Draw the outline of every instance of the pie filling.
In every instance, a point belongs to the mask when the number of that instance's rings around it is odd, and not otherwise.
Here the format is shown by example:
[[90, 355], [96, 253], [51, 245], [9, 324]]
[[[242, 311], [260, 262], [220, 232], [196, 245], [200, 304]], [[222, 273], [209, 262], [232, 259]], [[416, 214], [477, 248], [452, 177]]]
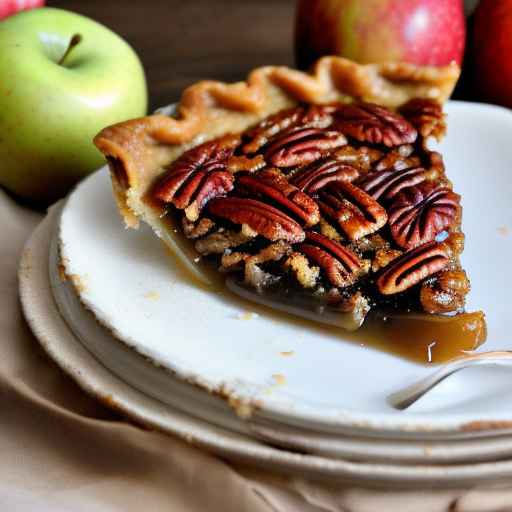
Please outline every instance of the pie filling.
[[[358, 328], [371, 309], [391, 313], [417, 312], [449, 316], [463, 313], [466, 294], [470, 288], [468, 277], [458, 261], [464, 244], [461, 222], [460, 196], [453, 191], [440, 154], [427, 148], [429, 137], [442, 138], [446, 128], [444, 115], [438, 102], [414, 98], [395, 111], [370, 103], [303, 105], [274, 114], [242, 133], [225, 135], [192, 148], [170, 164], [151, 189], [148, 199], [162, 209], [194, 247], [198, 256], [228, 278], [228, 287], [240, 294], [278, 308], [326, 315], [324, 320], [350, 329]], [[479, 337], [485, 336], [483, 314], [464, 314], [470, 322], [480, 321]]]

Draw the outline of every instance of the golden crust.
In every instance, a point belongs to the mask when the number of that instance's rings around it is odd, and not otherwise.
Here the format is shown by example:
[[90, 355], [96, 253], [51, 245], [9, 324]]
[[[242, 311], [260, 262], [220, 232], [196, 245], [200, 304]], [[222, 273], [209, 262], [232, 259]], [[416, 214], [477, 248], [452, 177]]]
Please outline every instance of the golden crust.
[[136, 228], [139, 217], [149, 223], [157, 233], [175, 251], [182, 251], [166, 233], [166, 227], [159, 218], [159, 212], [147, 205], [143, 200], [149, 188], [167, 165], [192, 146], [230, 132], [240, 132], [271, 114], [302, 102], [318, 104], [336, 101], [368, 101], [395, 108], [414, 97], [430, 98], [443, 103], [450, 95], [461, 71], [455, 64], [443, 67], [420, 67], [403, 63], [393, 63], [374, 65], [360, 65], [340, 57], [324, 57], [315, 64], [310, 74], [284, 67], [262, 67], [251, 72], [246, 82], [230, 84], [213, 81], [198, 82], [185, 90], [178, 105], [178, 119], [158, 114], [117, 124], [104, 129], [93, 139], [96, 145], [109, 160], [114, 193], [118, 206], [127, 226]]

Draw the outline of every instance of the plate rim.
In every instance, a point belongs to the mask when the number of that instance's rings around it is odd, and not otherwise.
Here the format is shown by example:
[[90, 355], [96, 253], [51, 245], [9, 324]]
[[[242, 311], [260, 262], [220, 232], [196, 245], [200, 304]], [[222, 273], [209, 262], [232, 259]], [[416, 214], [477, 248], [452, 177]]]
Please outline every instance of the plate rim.
[[[349, 481], [370, 483], [376, 486], [402, 486], [423, 488], [427, 484], [449, 486], [506, 479], [512, 477], [512, 460], [453, 465], [427, 466], [360, 463], [336, 459], [328, 459], [315, 455], [306, 455], [276, 449], [225, 431], [204, 421], [189, 417], [175, 410], [164, 410], [159, 402], [126, 384], [97, 361], [75, 337], [59, 313], [51, 292], [48, 269], [50, 223], [58, 207], [54, 206], [47, 217], [39, 224], [26, 243], [20, 260], [18, 274], [20, 299], [24, 316], [36, 338], [50, 358], [87, 393], [108, 407], [124, 414], [136, 422], [175, 436], [187, 442], [225, 457], [235, 462], [248, 463], [264, 468], [304, 476], [304, 471], [310, 477], [328, 481]], [[92, 377], [88, 370], [92, 367], [96, 373]], [[181, 422], [188, 422], [186, 427], [176, 426]]]
[[[90, 312], [84, 309], [67, 281], [62, 281], [55, 270], [55, 236], [51, 236], [49, 262], [50, 286], [60, 314], [76, 338], [112, 373], [143, 393], [183, 412], [228, 430], [237, 432], [277, 446], [325, 456], [329, 458], [344, 458], [350, 460], [386, 461], [391, 460], [420, 464], [443, 462], [454, 462], [494, 460], [498, 456], [512, 455], [512, 444], [500, 438], [485, 439], [472, 437], [464, 440], [438, 440], [436, 444], [432, 440], [416, 439], [393, 439], [381, 437], [354, 437], [325, 433], [318, 433], [304, 428], [279, 425], [252, 418], [239, 419], [223, 401], [177, 379], [171, 374], [140, 357], [102, 328]], [[155, 390], [151, 384], [143, 383], [140, 371], [153, 373], [166, 379], [163, 389]], [[111, 359], [117, 360], [114, 366], [102, 358], [103, 349], [98, 349], [98, 342], [89, 342], [94, 338], [98, 338], [100, 344], [111, 346], [113, 353]], [[69, 308], [63, 307], [63, 301]], [[137, 369], [133, 373], [134, 363]]]
[[[423, 417], [409, 417], [405, 419], [395, 412], [360, 413], [356, 411], [344, 409], [322, 408], [320, 412], [315, 408], [293, 403], [293, 414], [290, 400], [285, 397], [280, 403], [274, 399], [281, 394], [277, 391], [270, 400], [265, 400], [263, 408], [255, 407], [254, 413], [265, 418], [295, 425], [298, 419], [321, 430], [352, 433], [357, 432], [363, 435], [378, 435], [383, 432], [400, 436], [419, 437], [427, 439], [438, 437], [469, 437], [493, 435], [500, 435], [512, 431], [512, 414], [504, 412], [500, 414], [481, 414], [476, 418], [470, 414], [457, 414], [434, 422]], [[176, 367], [164, 365], [173, 375], [187, 383], [204, 388], [209, 392], [215, 391], [219, 385], [196, 375], [190, 375]], [[450, 100], [449, 105], [457, 109], [478, 108], [489, 111], [495, 111], [505, 115], [512, 121], [512, 112], [502, 107], [483, 103], [473, 103]], [[112, 332], [112, 326], [94, 310], [94, 304], [75, 287], [76, 292], [84, 307], [92, 312], [103, 327]], [[127, 339], [120, 333], [114, 332], [115, 338], [142, 356], [151, 359], [155, 365], [162, 366], [160, 362], [141, 352], [134, 341]], [[236, 400], [240, 399], [240, 391], [225, 388], [221, 394], [228, 402], [230, 397]], [[74, 196], [79, 194], [82, 186], [88, 179], [94, 179], [95, 174], [82, 181], [70, 195], [62, 213]], [[173, 109], [173, 104], [162, 109]], [[103, 171], [108, 167], [104, 166], [98, 172]], [[246, 399], [251, 404], [251, 397]], [[62, 263], [66, 266], [65, 258]]]

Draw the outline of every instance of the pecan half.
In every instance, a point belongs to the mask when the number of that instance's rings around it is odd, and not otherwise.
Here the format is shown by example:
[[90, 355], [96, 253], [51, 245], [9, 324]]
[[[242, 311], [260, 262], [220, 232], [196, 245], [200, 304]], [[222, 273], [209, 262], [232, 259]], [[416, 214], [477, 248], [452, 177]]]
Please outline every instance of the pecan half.
[[301, 127], [289, 131], [279, 136], [270, 144], [265, 153], [265, 159], [274, 166], [283, 168], [306, 165], [320, 158], [330, 151], [346, 144], [347, 140], [342, 133], [335, 131], [330, 131], [317, 128], [305, 128]]
[[462, 311], [465, 301], [465, 297], [470, 290], [470, 283], [465, 271], [457, 269], [458, 270], [450, 270], [442, 271], [433, 278], [422, 285], [420, 293], [420, 301], [424, 311], [432, 314], [456, 311]]
[[296, 249], [306, 256], [310, 261], [319, 266], [324, 273], [331, 284], [337, 287], [346, 287], [353, 283], [357, 278], [363, 266], [361, 261], [356, 254], [340, 244], [316, 232], [308, 232], [304, 243], [300, 244]]
[[230, 221], [237, 224], [246, 224], [253, 230], [260, 235], [272, 241], [284, 240], [293, 243], [304, 241], [305, 234], [301, 226], [293, 219], [281, 211], [274, 207], [257, 200], [251, 199], [231, 197], [215, 198], [209, 202], [208, 207], [210, 213], [216, 216]]
[[194, 222], [198, 218], [200, 211], [210, 199], [225, 194], [233, 189], [233, 175], [226, 170], [226, 161], [232, 155], [240, 140], [238, 136], [228, 135], [220, 139], [204, 143], [188, 151], [172, 163], [168, 170], [155, 186], [152, 193], [155, 198], [165, 203], [170, 203], [179, 209], [184, 209], [188, 219]]
[[365, 176], [355, 183], [377, 201], [386, 201], [391, 199], [397, 195], [403, 189], [422, 183], [426, 178], [426, 170], [420, 167], [399, 170], [393, 169], [370, 173]]
[[268, 117], [253, 128], [245, 133], [244, 139], [247, 141], [242, 148], [243, 153], [250, 154], [257, 152], [273, 138], [280, 133], [288, 130], [296, 126], [325, 128], [332, 123], [332, 113], [336, 108], [328, 105], [323, 106], [317, 105], [312, 105], [308, 108], [302, 107], [296, 107], [282, 111]]
[[388, 218], [385, 209], [380, 205], [369, 195], [361, 189], [350, 183], [338, 181], [330, 184], [319, 193], [318, 204], [323, 215], [335, 221], [345, 236], [351, 240], [357, 240], [365, 236], [378, 230], [386, 224]]
[[244, 137], [247, 141], [242, 148], [243, 153], [248, 154], [254, 153], [267, 144], [271, 138], [295, 125], [304, 111], [303, 107], [298, 107], [281, 111], [268, 117], [262, 121], [253, 128], [245, 133]]
[[269, 169], [261, 172], [256, 175], [245, 175], [240, 177], [237, 181], [237, 190], [244, 191], [252, 196], [255, 195], [271, 201], [288, 214], [299, 220], [308, 227], [315, 225], [320, 219], [319, 207], [313, 199], [293, 185], [289, 183], [285, 176], [277, 169]]
[[355, 180], [359, 175], [359, 171], [354, 167], [343, 163], [333, 158], [329, 158], [320, 162], [316, 162], [310, 166], [299, 171], [290, 181], [292, 183], [302, 191], [308, 194], [314, 193], [320, 189], [325, 187], [328, 183], [336, 181], [346, 181], [350, 182]]
[[417, 131], [408, 121], [398, 114], [392, 112], [381, 106], [369, 103], [343, 105], [336, 113], [334, 127], [343, 133], [352, 137], [360, 142], [367, 142], [377, 144], [382, 144], [389, 147], [413, 143], [417, 137]]
[[460, 217], [460, 197], [449, 189], [437, 186], [430, 183], [426, 183], [416, 186], [407, 188], [397, 195], [388, 210], [389, 222], [392, 237], [399, 246], [407, 250], [435, 239], [437, 234], [454, 226]]
[[405, 253], [400, 257], [391, 262], [383, 271], [377, 279], [376, 284], [380, 293], [384, 295], [391, 295], [403, 292], [446, 267], [450, 261], [448, 255], [449, 251], [444, 243], [430, 242]]
[[424, 138], [432, 136], [439, 140], [445, 135], [446, 131], [445, 115], [442, 110], [442, 106], [437, 102], [433, 100], [422, 98], [414, 98], [409, 101], [400, 107], [399, 111], [418, 131], [420, 135]]

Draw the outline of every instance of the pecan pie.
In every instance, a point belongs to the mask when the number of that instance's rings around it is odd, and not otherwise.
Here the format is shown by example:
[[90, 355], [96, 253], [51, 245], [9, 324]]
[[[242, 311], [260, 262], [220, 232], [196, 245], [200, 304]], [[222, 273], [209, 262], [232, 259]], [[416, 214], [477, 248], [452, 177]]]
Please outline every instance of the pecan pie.
[[440, 154], [429, 149], [427, 139], [443, 137], [446, 126], [441, 104], [450, 95], [459, 73], [455, 66], [436, 68], [397, 64], [362, 66], [337, 57], [321, 58], [310, 75], [283, 67], [266, 67], [253, 71], [246, 82], [231, 85], [215, 82], [201, 82], [184, 91], [176, 119], [159, 114], [109, 127], [96, 136], [95, 143], [109, 160], [115, 196], [128, 226], [135, 227], [140, 217], [178, 254], [202, 281], [211, 281], [210, 267], [229, 282], [231, 287], [247, 297], [266, 296], [303, 312], [324, 311], [343, 319], [339, 324], [352, 329], [360, 326], [370, 309], [435, 314], [462, 313], [470, 283], [458, 260], [464, 244], [461, 223], [460, 195], [453, 191]]

